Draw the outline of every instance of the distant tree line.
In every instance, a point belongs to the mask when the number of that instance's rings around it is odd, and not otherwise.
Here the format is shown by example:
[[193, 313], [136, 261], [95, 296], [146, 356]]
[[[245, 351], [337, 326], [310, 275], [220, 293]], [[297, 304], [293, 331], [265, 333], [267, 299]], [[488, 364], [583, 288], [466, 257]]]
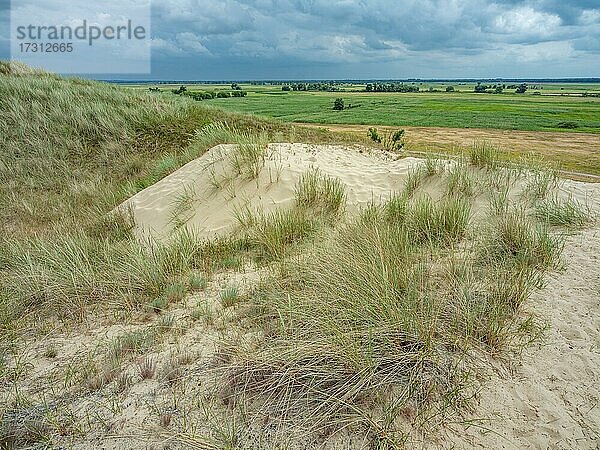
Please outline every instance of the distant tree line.
[[210, 91], [188, 91], [186, 87], [182, 85], [179, 88], [171, 90], [174, 94], [189, 97], [195, 100], [200, 101], [213, 99], [218, 98], [243, 97], [247, 96], [247, 92], [242, 90], [236, 83], [235, 88], [233, 84], [232, 86], [233, 90], [231, 92], [227, 91]]
[[335, 92], [341, 89], [335, 84], [331, 82], [320, 82], [318, 83], [299, 83], [287, 84], [282, 86], [282, 91], [314, 91]]
[[419, 92], [419, 87], [413, 84], [398, 83], [392, 82], [386, 83], [368, 83], [366, 86], [366, 92]]
[[474, 93], [481, 93], [502, 94], [505, 89], [514, 89], [516, 93], [521, 94], [526, 92], [528, 88], [527, 84], [525, 83], [509, 85], [503, 84], [498, 84], [488, 85], [478, 82], [474, 88]]

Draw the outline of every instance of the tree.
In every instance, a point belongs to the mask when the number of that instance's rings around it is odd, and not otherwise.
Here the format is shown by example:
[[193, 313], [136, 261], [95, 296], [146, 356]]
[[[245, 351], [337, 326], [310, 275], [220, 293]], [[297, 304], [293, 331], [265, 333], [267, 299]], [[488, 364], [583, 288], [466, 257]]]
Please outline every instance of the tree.
[[291, 90], [290, 86], [286, 85], [285, 85], [283, 86], [282, 87], [282, 91], [289, 91]]
[[522, 83], [516, 88], [515, 93], [521, 94], [525, 93], [527, 89], [527, 85], [524, 83]]
[[175, 94], [179, 95], [187, 91], [187, 88], [185, 86], [181, 85], [179, 88], [172, 91]]
[[455, 90], [453, 86], [447, 86], [446, 91], [447, 92], [454, 92]]
[[478, 82], [476, 86], [474, 88], [474, 92], [477, 93], [486, 93], [487, 91], [488, 86], [480, 84], [482, 83], [480, 82]]
[[344, 100], [341, 98], [336, 98], [334, 102], [333, 110], [340, 111], [344, 109]]

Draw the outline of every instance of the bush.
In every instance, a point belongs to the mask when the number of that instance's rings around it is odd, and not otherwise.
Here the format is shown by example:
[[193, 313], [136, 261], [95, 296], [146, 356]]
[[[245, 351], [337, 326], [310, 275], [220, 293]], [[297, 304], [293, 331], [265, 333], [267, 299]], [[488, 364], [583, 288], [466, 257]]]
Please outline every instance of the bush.
[[516, 88], [515, 93], [520, 94], [521, 94], [525, 93], [527, 89], [527, 85], [524, 83], [522, 83]]
[[377, 129], [373, 127], [372, 127], [368, 129], [368, 134], [372, 141], [377, 143], [381, 143], [382, 139], [379, 135]]
[[339, 111], [343, 110], [345, 105], [344, 104], [344, 100], [341, 98], [336, 98], [334, 102], [334, 104], [333, 109]]

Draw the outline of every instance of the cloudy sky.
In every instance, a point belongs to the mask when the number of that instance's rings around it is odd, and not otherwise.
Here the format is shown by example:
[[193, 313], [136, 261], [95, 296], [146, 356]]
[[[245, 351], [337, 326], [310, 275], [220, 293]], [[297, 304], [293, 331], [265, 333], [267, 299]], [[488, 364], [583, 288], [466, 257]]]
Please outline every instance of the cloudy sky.
[[[370, 78], [585, 77], [600, 76], [600, 0], [545, 0], [535, 1], [497, 0], [244, 0], [154, 0], [152, 10], [152, 78], [183, 79], [271, 79]], [[109, 7], [110, 1], [104, 1], [95, 6], [98, 10]], [[43, 0], [46, 4], [64, 0]]]

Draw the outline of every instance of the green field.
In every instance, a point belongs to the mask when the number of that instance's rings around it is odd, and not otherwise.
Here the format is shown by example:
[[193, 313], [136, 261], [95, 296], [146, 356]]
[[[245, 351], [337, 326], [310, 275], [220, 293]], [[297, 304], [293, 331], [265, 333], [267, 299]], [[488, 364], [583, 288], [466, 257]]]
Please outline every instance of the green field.
[[[585, 92], [597, 94], [600, 90], [600, 84], [545, 84], [536, 90], [530, 89], [524, 94], [516, 94], [508, 89], [502, 94], [473, 94], [473, 84], [454, 85], [458, 92], [381, 93], [361, 93], [362, 85], [342, 85], [341, 92], [282, 92], [281, 86], [261, 85], [241, 85], [248, 93], [247, 97], [206, 100], [206, 104], [232, 111], [244, 112], [291, 122], [409, 126], [471, 128], [484, 128], [537, 131], [575, 131], [600, 134], [600, 98], [580, 96]], [[188, 85], [188, 91], [225, 91], [230, 89], [229, 85]], [[343, 98], [347, 109], [340, 111], [333, 111], [333, 101], [339, 97]], [[420, 85], [421, 91], [429, 88], [445, 90], [445, 84]], [[162, 85], [164, 95], [170, 95], [170, 86]]]
[[[256, 114], [262, 116], [276, 118], [290, 122], [357, 124], [470, 128], [490, 128], [547, 131], [561, 131], [560, 122], [574, 122], [578, 131], [600, 133], [600, 98], [560, 97], [507, 94], [500, 95], [465, 93], [451, 94], [405, 93], [380, 93], [372, 94], [353, 92], [343, 93], [293, 92], [276, 95], [265, 93], [249, 93], [248, 97], [210, 100], [210, 104], [229, 110]], [[332, 104], [336, 97], [344, 98], [345, 104], [353, 106], [343, 111], [333, 111]]]

